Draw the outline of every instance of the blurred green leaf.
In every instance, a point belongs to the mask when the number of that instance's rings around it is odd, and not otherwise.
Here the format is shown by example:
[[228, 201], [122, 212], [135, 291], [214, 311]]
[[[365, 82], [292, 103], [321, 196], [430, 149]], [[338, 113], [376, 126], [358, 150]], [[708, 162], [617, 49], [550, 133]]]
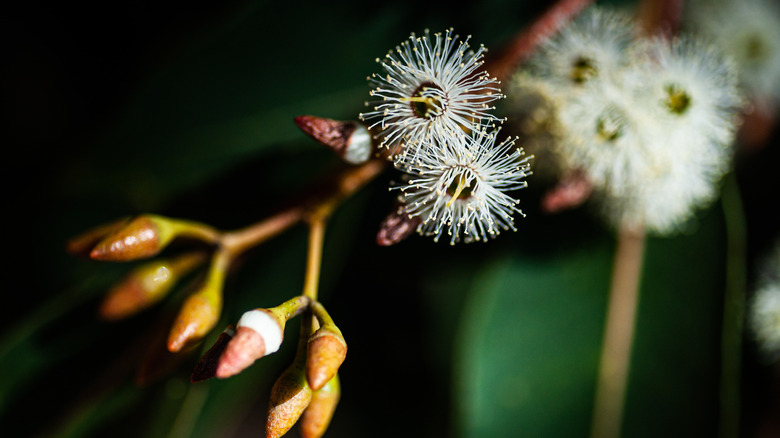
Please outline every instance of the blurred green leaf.
[[[612, 240], [603, 238], [600, 242], [547, 255], [507, 253], [488, 262], [474, 282], [462, 317], [460, 338], [464, 341], [455, 352], [458, 423], [464, 437], [487, 437], [500, 436], [579, 437], [588, 435], [614, 248]], [[694, 234], [664, 239], [648, 238], [624, 423], [625, 436], [715, 436], [720, 336], [719, 328], [723, 278], [723, 225], [717, 209], [708, 210]]]

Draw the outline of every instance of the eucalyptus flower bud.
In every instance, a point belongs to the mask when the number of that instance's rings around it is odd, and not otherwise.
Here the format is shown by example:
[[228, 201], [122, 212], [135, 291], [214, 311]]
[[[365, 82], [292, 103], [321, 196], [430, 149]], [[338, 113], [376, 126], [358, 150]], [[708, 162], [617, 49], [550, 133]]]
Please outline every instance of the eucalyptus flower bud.
[[186, 346], [202, 339], [214, 326], [218, 320], [220, 315], [222, 302], [221, 295], [218, 297], [209, 290], [202, 290], [187, 298], [183, 305], [177, 318], [169, 334], [167, 346], [171, 352], [177, 352]]
[[303, 115], [294, 119], [296, 125], [306, 134], [332, 150], [344, 160], [352, 164], [362, 164], [370, 159], [374, 149], [371, 135], [364, 125], [353, 121], [343, 122], [319, 117]]
[[91, 259], [106, 261], [128, 261], [151, 257], [163, 250], [175, 237], [182, 236], [190, 237], [209, 242], [217, 241], [219, 233], [215, 230], [205, 225], [193, 222], [172, 219], [155, 215], [142, 215], [135, 218], [104, 238], [95, 245], [90, 254]]
[[341, 390], [338, 375], [334, 375], [322, 388], [314, 392], [311, 401], [300, 419], [300, 427], [302, 438], [319, 438], [324, 434], [329, 425], [340, 398]]
[[168, 220], [159, 216], [147, 215], [142, 215], [130, 221], [123, 227], [107, 236], [94, 247], [90, 254], [90, 258], [106, 261], [127, 261], [155, 256], [171, 241], [174, 236]]
[[271, 391], [266, 426], [266, 438], [277, 438], [283, 435], [297, 422], [312, 399], [313, 392], [304, 375], [303, 363], [297, 357], [295, 362], [281, 374], [275, 383]]
[[219, 360], [229, 343], [236, 333], [236, 327], [231, 324], [221, 333], [212, 347], [204, 354], [196, 365], [191, 376], [191, 382], [196, 383], [216, 376]]
[[347, 349], [346, 343], [341, 333], [335, 326], [328, 324], [317, 330], [309, 339], [307, 347], [306, 376], [310, 385], [314, 390], [318, 390], [325, 386], [327, 382], [333, 378], [346, 357]]
[[237, 325], [236, 336], [230, 341], [220, 358], [216, 373], [217, 378], [227, 378], [239, 373], [252, 364], [256, 360], [277, 351], [282, 343], [285, 321], [277, 319], [272, 313], [261, 308], [244, 313]]
[[269, 309], [255, 309], [244, 313], [237, 324], [236, 335], [230, 342], [220, 358], [216, 373], [217, 378], [227, 378], [239, 373], [264, 356], [274, 353], [279, 349], [283, 340], [284, 330], [287, 321], [302, 311], [309, 305], [310, 299], [304, 296], [298, 296], [276, 307]]
[[322, 304], [316, 301], [311, 304], [311, 308], [320, 327], [308, 338], [306, 349], [306, 373], [309, 384], [316, 392], [332, 379], [345, 359], [347, 351], [347, 345], [340, 331]]
[[165, 296], [181, 277], [189, 273], [204, 261], [205, 257], [203, 253], [189, 253], [174, 258], [154, 261], [143, 265], [133, 270], [120, 282], [113, 286], [102, 303], [99, 312], [101, 318], [109, 320], [115, 320], [127, 317], [157, 302]]
[[68, 240], [66, 247], [67, 252], [76, 256], [83, 256], [88, 257], [96, 244], [110, 234], [118, 230], [128, 223], [128, 218], [123, 218], [113, 222], [100, 225], [84, 232], [79, 235]]
[[381, 224], [376, 240], [378, 245], [385, 246], [390, 246], [400, 242], [414, 233], [422, 221], [421, 216], [409, 216], [402, 204], [393, 212], [385, 218]]

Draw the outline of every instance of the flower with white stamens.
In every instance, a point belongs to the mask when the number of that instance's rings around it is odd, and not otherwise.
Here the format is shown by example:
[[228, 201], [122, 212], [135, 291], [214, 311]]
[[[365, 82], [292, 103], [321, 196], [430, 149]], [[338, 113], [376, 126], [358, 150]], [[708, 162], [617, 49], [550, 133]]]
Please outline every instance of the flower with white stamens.
[[529, 157], [524, 157], [521, 149], [515, 147], [513, 139], [507, 139], [496, 146], [496, 136], [500, 130], [488, 133], [483, 125], [464, 138], [462, 143], [446, 143], [429, 145], [415, 160], [406, 155], [397, 156], [395, 165], [411, 175], [407, 183], [398, 187], [403, 193], [400, 199], [405, 205], [406, 212], [412, 217], [419, 217], [422, 221], [416, 230], [423, 235], [433, 235], [436, 242], [446, 232], [450, 237], [450, 244], [486, 240], [508, 229], [515, 230], [513, 213], [523, 213], [516, 205], [520, 202], [507, 193], [527, 186], [523, 178], [530, 174]]
[[382, 59], [377, 59], [387, 74], [374, 74], [367, 79], [377, 87], [369, 93], [376, 100], [365, 103], [374, 109], [359, 116], [370, 125], [370, 129], [379, 131], [377, 137], [383, 146], [390, 149], [392, 154], [401, 153], [416, 157], [422, 144], [460, 142], [478, 124], [502, 121], [491, 113], [493, 102], [502, 97], [498, 87], [499, 81], [489, 77], [488, 73], [480, 69], [484, 63], [483, 54], [486, 50], [482, 45], [475, 51], [469, 49], [469, 37], [460, 41], [450, 28], [444, 33], [430, 34], [428, 30], [420, 37], [414, 34]]

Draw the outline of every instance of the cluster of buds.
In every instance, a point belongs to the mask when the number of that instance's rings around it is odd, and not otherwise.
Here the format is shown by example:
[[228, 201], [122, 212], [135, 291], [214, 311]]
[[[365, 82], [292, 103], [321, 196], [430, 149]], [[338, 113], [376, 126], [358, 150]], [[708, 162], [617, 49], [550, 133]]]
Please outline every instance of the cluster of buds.
[[282, 343], [286, 324], [294, 316], [304, 313], [298, 349], [292, 364], [279, 376], [271, 391], [266, 426], [266, 437], [281, 437], [300, 420], [301, 435], [307, 438], [321, 437], [327, 428], [340, 397], [340, 386], [337, 372], [346, 357], [347, 345], [339, 329], [321, 304], [305, 296], [298, 296], [276, 307], [268, 309], [255, 309], [244, 313], [235, 326], [229, 326], [200, 360], [192, 375], [192, 382], [199, 382], [213, 377], [226, 378], [236, 375], [251, 365], [258, 359], [278, 351]]
[[[159, 254], [176, 238], [190, 238], [212, 244], [217, 240], [218, 232], [210, 227], [194, 222], [177, 220], [155, 215], [142, 215], [131, 219], [124, 219], [110, 224], [99, 226], [69, 241], [67, 247], [68, 251], [76, 255], [86, 255], [92, 259], [101, 261], [126, 262], [150, 258]], [[128, 317], [158, 302], [168, 294], [180, 279], [187, 276], [206, 262], [207, 254], [199, 249], [168, 257], [154, 259], [130, 271], [125, 277], [112, 287], [100, 306], [99, 314], [103, 319], [114, 320]], [[203, 337], [218, 319], [221, 308], [221, 292], [226, 262], [225, 257], [214, 256], [206, 281], [187, 300], [170, 335], [168, 346], [171, 351], [179, 351], [188, 343], [192, 343]]]

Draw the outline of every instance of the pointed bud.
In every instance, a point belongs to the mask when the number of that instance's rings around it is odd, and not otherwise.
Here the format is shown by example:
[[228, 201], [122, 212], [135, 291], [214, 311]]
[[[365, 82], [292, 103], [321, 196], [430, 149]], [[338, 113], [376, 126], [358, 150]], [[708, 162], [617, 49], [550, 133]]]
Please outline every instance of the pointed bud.
[[154, 256], [166, 246], [175, 235], [165, 219], [157, 216], [149, 215], [143, 215], [134, 219], [116, 231], [107, 236], [98, 243], [90, 253], [92, 259], [107, 261], [127, 261]]
[[252, 364], [255, 360], [277, 351], [282, 344], [285, 321], [265, 309], [256, 309], [243, 314], [238, 323], [236, 335], [227, 347], [220, 359], [216, 374], [218, 378], [227, 378], [239, 373]]
[[285, 434], [298, 420], [311, 401], [313, 392], [306, 380], [300, 361], [296, 360], [276, 381], [271, 391], [266, 424], [266, 438], [278, 438]]
[[338, 375], [334, 375], [322, 388], [314, 392], [311, 401], [305, 411], [300, 421], [300, 425], [302, 438], [319, 438], [324, 434], [328, 427], [340, 398], [341, 390]]
[[218, 365], [220, 358], [231, 340], [236, 335], [236, 327], [231, 324], [221, 333], [212, 347], [204, 354], [196, 365], [191, 376], [191, 382], [195, 383], [215, 377], [217, 373]]
[[130, 220], [127, 218], [123, 218], [116, 221], [98, 226], [87, 231], [69, 240], [66, 244], [66, 251], [72, 255], [88, 257], [95, 245], [108, 235], [123, 227]]
[[177, 352], [188, 345], [200, 341], [214, 326], [219, 318], [221, 310], [221, 294], [218, 298], [208, 291], [201, 291], [188, 297], [184, 303], [168, 337], [168, 349], [172, 352]]
[[564, 210], [578, 207], [589, 199], [593, 190], [593, 185], [582, 172], [571, 172], [562, 178], [560, 182], [551, 190], [547, 192], [542, 200], [542, 210], [548, 213], [556, 213]]
[[294, 119], [295, 124], [305, 133], [332, 150], [346, 161], [352, 164], [362, 164], [370, 159], [374, 148], [371, 135], [367, 129], [362, 124], [353, 121], [345, 122], [313, 116], [299, 116]]
[[410, 217], [406, 212], [404, 206], [399, 206], [395, 211], [386, 217], [380, 226], [380, 229], [377, 235], [377, 243], [382, 246], [389, 246], [398, 243], [413, 234], [422, 221], [419, 216]]
[[302, 311], [309, 305], [310, 299], [304, 296], [298, 296], [276, 307], [269, 309], [256, 309], [244, 313], [238, 322], [236, 335], [228, 346], [220, 359], [216, 374], [218, 378], [227, 378], [239, 373], [251, 365], [258, 359], [278, 351], [283, 340], [284, 329], [287, 321]]
[[188, 221], [177, 220], [155, 215], [143, 215], [137, 217], [107, 236], [97, 243], [90, 253], [91, 258], [104, 261], [129, 261], [154, 256], [167, 246], [175, 237], [184, 236], [197, 239], [211, 243], [217, 242], [221, 235], [218, 231], [204, 224]]
[[328, 381], [332, 379], [345, 359], [347, 351], [347, 346], [345, 341], [339, 330], [335, 326], [325, 325], [316, 331], [309, 339], [307, 347], [306, 376], [309, 383], [313, 390], [317, 390], [323, 387]]
[[157, 302], [165, 296], [181, 277], [188, 274], [205, 260], [205, 255], [201, 253], [191, 253], [167, 260], [159, 260], [145, 264], [131, 271], [123, 280], [112, 287], [101, 305], [99, 313], [102, 318], [108, 320], [117, 320], [131, 315]]
[[186, 299], [170, 331], [168, 339], [168, 349], [173, 352], [177, 352], [187, 345], [200, 341], [214, 326], [219, 318], [222, 306], [222, 291], [225, 274], [231, 260], [229, 253], [219, 249], [214, 255], [207, 276], [199, 290]]

